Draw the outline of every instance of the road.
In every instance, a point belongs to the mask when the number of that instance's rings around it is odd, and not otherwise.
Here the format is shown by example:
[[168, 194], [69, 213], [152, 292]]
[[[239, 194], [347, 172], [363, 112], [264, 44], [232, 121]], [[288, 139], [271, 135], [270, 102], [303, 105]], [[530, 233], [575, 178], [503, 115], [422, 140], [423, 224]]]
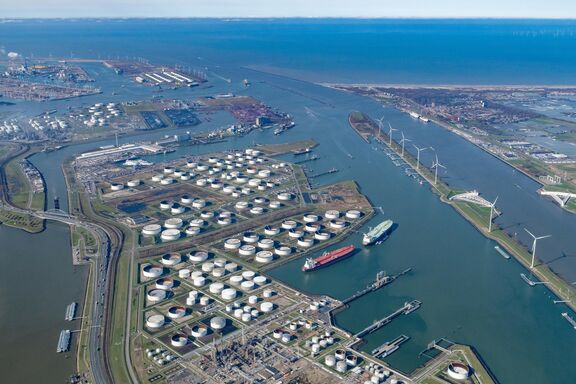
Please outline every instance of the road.
[[110, 259], [113, 254], [111, 239], [107, 231], [100, 226], [92, 223], [81, 220], [66, 213], [61, 211], [37, 211], [17, 208], [8, 204], [0, 203], [0, 208], [6, 210], [23, 214], [28, 214], [46, 220], [52, 220], [71, 225], [81, 227], [90, 232], [99, 242], [100, 255], [94, 265], [93, 295], [91, 317], [91, 322], [90, 326], [85, 328], [89, 334], [89, 339], [88, 344], [90, 365], [94, 381], [99, 384], [113, 383], [111, 377], [104, 359], [104, 354], [102, 351], [105, 347], [104, 333], [106, 309], [108, 306], [108, 283], [111, 272], [109, 266]]

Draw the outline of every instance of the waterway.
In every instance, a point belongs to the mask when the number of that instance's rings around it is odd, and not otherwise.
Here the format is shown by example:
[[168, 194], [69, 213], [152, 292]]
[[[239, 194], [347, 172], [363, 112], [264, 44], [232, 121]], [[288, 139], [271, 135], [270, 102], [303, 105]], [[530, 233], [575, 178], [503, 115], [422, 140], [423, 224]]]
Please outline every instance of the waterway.
[[[368, 350], [403, 333], [412, 338], [386, 360], [404, 370], [410, 370], [423, 362], [417, 356], [431, 340], [441, 337], [474, 345], [502, 382], [543, 383], [567, 383], [576, 378], [576, 367], [569, 363], [576, 357], [576, 333], [560, 315], [565, 306], [553, 304], [551, 294], [542, 286], [530, 288], [518, 277], [523, 270], [516, 261], [503, 259], [493, 248], [495, 244], [482, 236], [450, 207], [441, 203], [434, 194], [408, 177], [373, 145], [364, 143], [348, 126], [346, 118], [349, 111], [359, 109], [378, 117], [384, 112], [387, 119], [420, 146], [432, 146], [447, 169], [440, 177], [455, 186], [468, 189], [477, 188], [489, 199], [500, 196], [498, 206], [505, 214], [496, 221], [526, 242], [522, 227], [526, 226], [538, 233], [553, 234], [554, 241], [543, 241], [539, 246], [539, 255], [566, 277], [574, 276], [574, 242], [570, 235], [576, 231], [576, 219], [535, 194], [536, 183], [465, 141], [432, 124], [422, 124], [399, 112], [387, 109], [370, 100], [324, 88], [305, 82], [246, 69], [229, 63], [229, 57], [221, 56], [215, 64], [213, 55], [210, 62], [212, 70], [232, 79], [231, 85], [211, 74], [213, 88], [167, 92], [165, 97], [187, 97], [230, 92], [251, 94], [294, 116], [298, 126], [277, 138], [267, 131], [205, 147], [187, 147], [153, 160], [159, 161], [189, 154], [269, 142], [314, 138], [321, 144], [315, 151], [322, 158], [305, 166], [318, 172], [337, 167], [341, 172], [316, 179], [320, 184], [353, 178], [374, 204], [385, 210], [373, 222], [389, 217], [400, 225], [384, 244], [363, 251], [356, 256], [317, 273], [301, 274], [301, 259], [272, 271], [273, 276], [299, 289], [344, 298], [366, 285], [379, 269], [394, 273], [413, 266], [413, 273], [376, 292], [362, 298], [336, 317], [337, 324], [354, 332], [393, 311], [407, 300], [416, 299], [423, 301], [422, 308], [405, 317], [401, 317], [368, 338]], [[10, 283], [11, 290], [1, 290], [0, 303], [6, 302], [3, 312], [13, 314], [0, 330], [6, 357], [0, 361], [0, 368], [18, 375], [31, 357], [47, 369], [25, 372], [30, 380], [11, 380], [17, 382], [45, 380], [47, 373], [61, 379], [72, 372], [73, 363], [54, 351], [59, 331], [65, 324], [63, 317], [66, 304], [81, 297], [84, 283], [82, 272], [70, 266], [69, 238], [64, 227], [50, 224], [43, 234], [33, 236], [0, 226], [0, 239], [12, 252], [2, 252], [4, 284]], [[10, 110], [20, 113], [33, 109], [38, 111], [104, 100], [138, 99], [150, 96], [140, 88], [105, 73], [101, 84], [104, 95], [74, 101], [42, 104], [19, 103]], [[113, 141], [108, 140], [68, 147], [56, 152], [38, 154], [31, 159], [47, 179], [50, 206], [54, 195], [59, 195], [64, 209], [66, 190], [58, 163], [75, 154]], [[15, 320], [35, 305], [51, 307], [26, 317], [34, 324]], [[22, 287], [23, 273], [17, 272], [22, 262], [34, 283]], [[151, 52], [136, 49], [134, 55], [150, 53], [158, 59], [168, 48], [159, 48]], [[21, 340], [15, 335], [25, 335], [32, 329], [38, 332], [35, 342]], [[197, 129], [214, 128], [227, 121], [215, 119]], [[158, 138], [167, 132], [145, 134], [133, 139]], [[20, 39], [31, 50], [43, 50], [30, 40]], [[360, 245], [360, 234], [355, 234], [344, 242]], [[76, 52], [86, 49], [65, 41], [63, 45]], [[430, 150], [422, 153], [424, 164], [432, 160]], [[173, 51], [184, 62], [192, 54]], [[245, 77], [253, 83], [247, 90], [240, 85]], [[91, 26], [85, 41], [97, 39]], [[272, 52], [271, 66], [279, 67], [278, 58]], [[143, 27], [135, 23], [127, 33], [133, 33]], [[166, 30], [155, 39], [169, 39]], [[336, 81], [335, 71], [324, 80]], [[546, 82], [556, 82], [559, 78], [549, 75]], [[266, 62], [264, 53], [253, 62]], [[208, 61], [195, 55], [190, 61]], [[109, 96], [123, 84], [118, 96]], [[242, 48], [249, 52], [253, 47], [247, 43]], [[111, 42], [110, 50], [115, 51], [117, 42]], [[41, 302], [34, 294], [47, 296]], [[246, 56], [240, 54], [238, 60], [246, 62]], [[313, 70], [308, 66], [300, 74]], [[349, 78], [355, 76], [348, 67]], [[177, 34], [178, 42], [186, 39]], [[37, 280], [47, 283], [38, 287]], [[444, 78], [437, 74], [435, 82]]]

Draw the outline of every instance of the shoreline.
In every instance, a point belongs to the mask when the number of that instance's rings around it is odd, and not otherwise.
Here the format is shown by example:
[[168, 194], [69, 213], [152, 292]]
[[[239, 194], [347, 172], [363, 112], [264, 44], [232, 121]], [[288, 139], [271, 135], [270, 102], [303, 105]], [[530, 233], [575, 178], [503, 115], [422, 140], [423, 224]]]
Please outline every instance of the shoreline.
[[[444, 184], [440, 178], [437, 185], [424, 170], [429, 171], [424, 166], [417, 170], [415, 164], [416, 160], [410, 153], [406, 153], [404, 157], [400, 156], [399, 145], [394, 139], [391, 146], [388, 143], [389, 136], [385, 133], [381, 133], [382, 138], [375, 140], [390, 149], [401, 158], [430, 185], [431, 191], [439, 195], [440, 200], [444, 203], [449, 205], [454, 209], [483, 236], [495, 242], [511, 255], [525, 268], [543, 282], [547, 282], [546, 287], [558, 298], [564, 300], [569, 299], [565, 303], [572, 311], [576, 312], [576, 304], [570, 300], [576, 293], [575, 288], [557, 274], [545, 264], [537, 263], [532, 269], [529, 262], [531, 255], [526, 250], [524, 246], [511, 238], [496, 225], [492, 232], [488, 232], [470, 213], [466, 211], [465, 207], [447, 199], [448, 194], [451, 190], [448, 185]], [[364, 138], [357, 129], [350, 125], [362, 138]], [[375, 122], [369, 118], [374, 130]], [[442, 191], [439, 187], [442, 187], [448, 191]], [[498, 237], [496, 234], [502, 234]]]

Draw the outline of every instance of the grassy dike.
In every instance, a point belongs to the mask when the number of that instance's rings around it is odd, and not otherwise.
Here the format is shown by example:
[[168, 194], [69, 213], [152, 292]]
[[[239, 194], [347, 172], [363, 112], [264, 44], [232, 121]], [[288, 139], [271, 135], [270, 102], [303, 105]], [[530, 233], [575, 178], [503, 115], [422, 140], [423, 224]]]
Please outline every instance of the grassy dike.
[[[120, 247], [120, 254], [115, 266], [111, 264], [110, 268], [115, 268], [114, 280], [110, 282], [111, 286], [109, 294], [109, 306], [106, 332], [108, 332], [105, 356], [109, 364], [113, 382], [124, 383], [131, 383], [130, 376], [128, 372], [128, 363], [125, 357], [125, 339], [130, 335], [126, 335], [125, 328], [128, 305], [128, 297], [130, 286], [129, 271], [131, 260], [130, 250], [133, 235], [114, 221], [100, 217], [92, 209], [91, 201], [85, 193], [71, 192], [81, 190], [75, 186], [74, 176], [66, 162], [62, 167], [68, 191], [69, 211], [74, 212], [80, 212], [91, 221], [114, 227], [123, 233], [125, 241], [120, 244], [112, 244], [113, 247]], [[86, 346], [87, 337], [81, 341], [77, 357], [78, 369], [89, 369], [89, 351]], [[93, 304], [92, 292], [93, 286], [88, 284], [86, 292], [85, 304], [86, 308], [91, 308]], [[93, 276], [96, 264], [90, 264], [90, 275]]]
[[[429, 183], [433, 191], [438, 194], [443, 202], [450, 205], [487, 238], [494, 240], [505, 250], [542, 281], [548, 282], [547, 287], [556, 295], [563, 300], [569, 300], [567, 304], [572, 310], [576, 311], [576, 289], [556, 274], [545, 264], [536, 262], [535, 268], [530, 269], [531, 255], [528, 250], [495, 224], [492, 227], [492, 232], [488, 232], [489, 214], [489, 209], [477, 206], [470, 203], [452, 201], [448, 199], [456, 192], [438, 178], [437, 184], [434, 183], [434, 173], [421, 164], [417, 171], [417, 160], [409, 153], [405, 151], [403, 159]], [[378, 137], [378, 141], [384, 144], [401, 157], [401, 145], [392, 140], [390, 145], [390, 137], [384, 133], [378, 133], [378, 128], [375, 122], [366, 116], [371, 122], [374, 137]]]

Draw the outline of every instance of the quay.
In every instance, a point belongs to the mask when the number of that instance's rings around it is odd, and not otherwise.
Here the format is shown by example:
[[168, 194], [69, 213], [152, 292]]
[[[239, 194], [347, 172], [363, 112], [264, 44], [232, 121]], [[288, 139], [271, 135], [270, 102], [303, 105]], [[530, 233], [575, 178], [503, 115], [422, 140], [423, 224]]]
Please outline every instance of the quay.
[[326, 175], [338, 172], [339, 170], [337, 168], [333, 168], [329, 170], [315, 175], [310, 176], [309, 178], [311, 179], [320, 177]]
[[382, 358], [386, 357], [390, 355], [399, 349], [400, 345], [404, 343], [409, 340], [409, 337], [405, 335], [401, 335], [391, 341], [386, 342], [377, 348], [373, 349], [371, 353], [374, 357], [378, 358]]
[[365, 336], [376, 331], [391, 322], [392, 320], [401, 315], [406, 315], [416, 310], [420, 307], [422, 303], [417, 300], [412, 300], [414, 301], [407, 302], [400, 308], [391, 314], [381, 319], [367, 327], [361, 331], [354, 335], [355, 338], [360, 339]]
[[294, 164], [301, 164], [320, 159], [320, 156], [316, 155], [313, 155], [313, 156], [303, 159], [304, 160], [295, 161]]

